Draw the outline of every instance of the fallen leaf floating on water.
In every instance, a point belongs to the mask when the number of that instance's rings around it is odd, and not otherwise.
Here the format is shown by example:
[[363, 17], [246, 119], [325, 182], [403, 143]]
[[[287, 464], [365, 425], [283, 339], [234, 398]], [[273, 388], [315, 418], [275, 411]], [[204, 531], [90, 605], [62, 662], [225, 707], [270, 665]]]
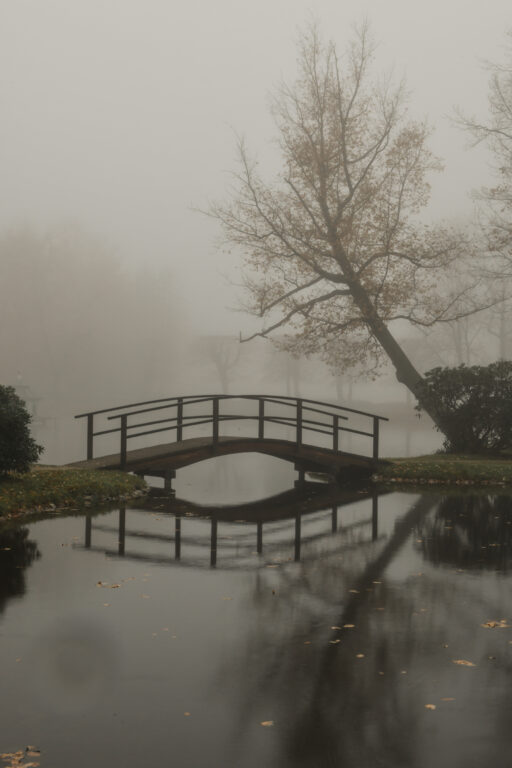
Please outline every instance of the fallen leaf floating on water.
[[434, 710], [436, 709], [436, 705], [432, 704], [425, 704], [425, 708], [430, 710]]
[[481, 626], [485, 628], [507, 628], [510, 626], [506, 623], [506, 619], [502, 619], [500, 620], [490, 620], [480, 625]]
[[341, 642], [339, 639], [337, 639], [329, 641], [330, 644], [337, 644]]
[[274, 721], [272, 720], [266, 720], [268, 721], [263, 721], [259, 724], [265, 727], [269, 727], [274, 725]]
[[349, 592], [355, 594], [359, 594], [359, 590], [354, 589], [350, 589]]
[[355, 628], [355, 625], [353, 624], [345, 624], [344, 623], [343, 628]]
[[466, 660], [462, 659], [458, 659], [456, 660], [452, 660], [454, 664], [471, 667], [475, 667], [476, 666], [473, 662]]
[[304, 641], [304, 645], [310, 645], [311, 643], [311, 641], [307, 640], [309, 641]]
[[356, 654], [356, 658], [360, 659], [363, 658], [364, 658], [365, 654], [361, 653], [357, 653], [359, 654]]
[[187, 711], [185, 713], [184, 711], [184, 716], [188, 717], [191, 716], [191, 713]]
[[342, 628], [338, 626], [331, 626], [331, 629], [334, 630], [339, 630]]
[[444, 697], [440, 699], [442, 700], [441, 701], [447, 702], [451, 702], [457, 700], [453, 697]]

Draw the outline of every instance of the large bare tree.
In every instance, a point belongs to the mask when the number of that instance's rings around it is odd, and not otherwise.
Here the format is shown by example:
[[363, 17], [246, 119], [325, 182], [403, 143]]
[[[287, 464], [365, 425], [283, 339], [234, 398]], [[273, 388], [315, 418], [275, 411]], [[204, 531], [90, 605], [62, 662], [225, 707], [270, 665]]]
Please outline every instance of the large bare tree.
[[[310, 27], [299, 40], [299, 77], [293, 86], [281, 85], [272, 102], [283, 169], [274, 181], [266, 183], [240, 140], [240, 165], [229, 202], [213, 205], [209, 213], [221, 221], [226, 241], [242, 248], [246, 261], [245, 287], [248, 295], [244, 308], [266, 322], [257, 336], [267, 336], [279, 328], [286, 348], [296, 354], [320, 353], [337, 369], [363, 364], [372, 371], [387, 356], [395, 368], [397, 377], [421, 401], [421, 376], [396, 339], [391, 327], [402, 320], [424, 328], [475, 312], [475, 304], [468, 299], [477, 279], [472, 274], [470, 242], [460, 233], [445, 227], [432, 228], [416, 221], [429, 196], [428, 173], [441, 167], [426, 145], [430, 128], [424, 123], [408, 119], [407, 96], [403, 84], [393, 85], [391, 78], [373, 77], [374, 51], [366, 27], [360, 28], [342, 58], [332, 42], [324, 43], [316, 27]], [[442, 430], [441, 417], [431, 402], [421, 404]], [[456, 285], [450, 278], [457, 271]]]

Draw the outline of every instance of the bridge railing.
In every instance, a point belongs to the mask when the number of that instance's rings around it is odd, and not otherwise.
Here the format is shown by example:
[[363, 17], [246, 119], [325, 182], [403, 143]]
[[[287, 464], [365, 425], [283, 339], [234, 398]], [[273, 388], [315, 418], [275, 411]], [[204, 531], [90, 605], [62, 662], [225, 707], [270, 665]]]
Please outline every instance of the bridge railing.
[[[236, 421], [257, 421], [257, 439], [266, 439], [265, 428], [266, 424], [276, 424], [294, 428], [297, 447], [302, 445], [305, 431], [330, 436], [330, 446], [335, 453], [340, 451], [340, 431], [367, 437], [371, 440], [372, 459], [378, 460], [379, 454], [379, 421], [388, 421], [385, 417], [340, 405], [302, 398], [267, 395], [193, 395], [140, 402], [79, 414], [75, 418], [87, 418], [87, 459], [94, 459], [94, 438], [119, 433], [120, 439], [120, 467], [126, 468], [128, 440], [165, 432], [176, 432], [176, 442], [181, 442], [187, 429], [209, 424], [213, 425], [211, 435], [213, 444], [219, 443], [221, 423]], [[258, 414], [236, 413], [221, 413], [221, 403], [234, 400], [258, 402]], [[349, 420], [349, 415], [364, 417], [370, 421], [369, 429], [358, 429], [342, 425]], [[118, 427], [97, 429], [97, 418], [101, 416], [108, 421], [119, 421]], [[271, 412], [268, 407], [279, 405], [291, 410], [284, 413]], [[161, 415], [164, 417], [145, 420], [145, 414]], [[197, 406], [205, 404], [205, 412], [197, 412]]]

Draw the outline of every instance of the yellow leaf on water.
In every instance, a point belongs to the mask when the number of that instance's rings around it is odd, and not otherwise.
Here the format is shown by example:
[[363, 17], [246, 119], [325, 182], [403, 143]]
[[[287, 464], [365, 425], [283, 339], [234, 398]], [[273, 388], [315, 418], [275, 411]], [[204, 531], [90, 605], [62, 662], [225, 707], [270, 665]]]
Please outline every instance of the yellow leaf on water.
[[344, 623], [343, 628], [355, 628], [355, 625], [353, 624], [345, 624]]
[[341, 642], [339, 639], [337, 639], [329, 641], [330, 644], [337, 644]]
[[436, 709], [436, 705], [432, 704], [425, 704], [425, 708], [430, 710], [434, 710]]
[[453, 697], [444, 697], [440, 699], [442, 700], [441, 701], [449, 702], [457, 700]]
[[490, 620], [480, 625], [483, 627], [486, 628], [507, 628], [510, 626], [506, 623], [506, 619], [503, 619], [499, 620]]
[[185, 713], [184, 711], [184, 716], [189, 717], [187, 716], [191, 716], [191, 713], [187, 711]]
[[458, 659], [456, 660], [452, 660], [453, 663], [459, 665], [471, 667], [475, 667], [476, 665], [470, 661], [462, 659]]
[[331, 629], [334, 630], [339, 630], [342, 628], [338, 626], [331, 626]]
[[274, 721], [272, 720], [266, 720], [268, 721], [263, 721], [259, 724], [266, 727], [274, 726]]
[[356, 653], [356, 658], [360, 659], [363, 658], [364, 658], [365, 655], [362, 653], [358, 653], [357, 655]]

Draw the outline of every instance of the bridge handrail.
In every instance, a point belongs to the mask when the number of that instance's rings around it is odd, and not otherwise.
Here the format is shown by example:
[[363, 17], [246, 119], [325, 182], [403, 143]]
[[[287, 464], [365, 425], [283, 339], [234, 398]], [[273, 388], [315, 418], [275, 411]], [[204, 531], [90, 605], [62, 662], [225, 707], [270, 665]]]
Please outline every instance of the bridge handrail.
[[[177, 396], [146, 401], [87, 412], [75, 415], [76, 419], [132, 408], [145, 405], [150, 405], [158, 403], [167, 403], [167, 405], [160, 406], [156, 408], [151, 408], [141, 411], [130, 411], [125, 414], [128, 416], [135, 415], [139, 413], [162, 409], [178, 405], [180, 400], [183, 404], [192, 404], [195, 402], [204, 402], [215, 399], [246, 399], [255, 400], [264, 399], [265, 401], [288, 405], [287, 401], [295, 402], [300, 399], [304, 403], [308, 403], [327, 406], [329, 408], [333, 408], [360, 415], [378, 419], [382, 421], [390, 421], [387, 417], [337, 404], [305, 398], [281, 395], [240, 394], [241, 395], [211, 394], [209, 395], [199, 395]], [[124, 414], [120, 414], [110, 418], [119, 418]]]
[[[371, 437], [373, 441], [373, 458], [377, 460], [379, 449], [379, 422], [389, 420], [385, 417], [333, 403], [328, 403], [311, 399], [277, 395], [222, 395], [194, 395], [161, 399], [94, 411], [76, 415], [75, 419], [87, 417], [87, 460], [92, 459], [94, 437], [102, 435], [117, 433], [121, 433], [120, 464], [123, 469], [126, 465], [127, 445], [128, 439], [168, 431], [176, 430], [176, 438], [179, 443], [183, 438], [183, 430], [188, 427], [212, 423], [213, 431], [212, 438], [215, 445], [219, 440], [219, 424], [226, 421], [241, 420], [258, 420], [258, 439], [264, 439], [265, 423], [272, 423], [296, 427], [296, 442], [299, 447], [302, 443], [302, 434], [304, 430], [332, 436], [333, 442], [332, 451], [338, 452], [340, 431]], [[227, 400], [244, 400], [259, 402], [258, 414], [220, 414], [219, 403]], [[372, 433], [339, 425], [340, 420], [347, 421], [349, 416], [342, 415], [342, 411], [372, 419], [373, 428]], [[129, 424], [128, 417], [177, 407], [177, 415], [167, 418]], [[119, 427], [94, 431], [94, 418], [97, 414], [110, 414], [106, 420], [120, 420]], [[206, 402], [212, 402], [212, 412], [207, 414], [184, 414], [184, 407]], [[265, 413], [265, 403], [295, 408], [295, 414], [288, 416]], [[317, 414], [330, 418], [330, 423], [308, 418], [309, 414]], [[128, 411], [125, 408], [134, 408], [139, 405], [150, 405], [154, 407]], [[138, 432], [142, 428], [162, 424], [167, 426]]]

